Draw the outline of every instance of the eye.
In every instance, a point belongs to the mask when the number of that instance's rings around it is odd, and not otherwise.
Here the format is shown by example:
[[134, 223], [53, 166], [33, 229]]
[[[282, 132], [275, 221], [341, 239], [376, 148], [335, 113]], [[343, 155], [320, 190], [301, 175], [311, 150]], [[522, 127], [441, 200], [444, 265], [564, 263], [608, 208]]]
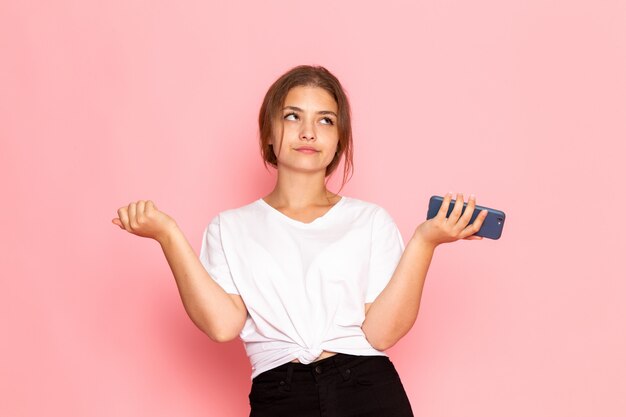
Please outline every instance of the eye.
[[322, 124], [333, 125], [334, 125], [334, 123], [332, 119], [328, 117], [321, 118]]
[[298, 115], [296, 113], [292, 112], [289, 113], [285, 115], [284, 114], [284, 119], [293, 121], [294, 120], [298, 120]]

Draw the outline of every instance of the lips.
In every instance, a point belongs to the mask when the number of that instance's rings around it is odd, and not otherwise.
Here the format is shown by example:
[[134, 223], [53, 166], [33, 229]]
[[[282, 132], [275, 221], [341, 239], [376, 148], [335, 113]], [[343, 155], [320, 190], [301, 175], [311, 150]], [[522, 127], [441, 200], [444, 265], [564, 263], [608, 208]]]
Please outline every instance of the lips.
[[307, 154], [313, 154], [318, 152], [317, 150], [311, 147], [300, 147], [295, 149], [296, 151]]

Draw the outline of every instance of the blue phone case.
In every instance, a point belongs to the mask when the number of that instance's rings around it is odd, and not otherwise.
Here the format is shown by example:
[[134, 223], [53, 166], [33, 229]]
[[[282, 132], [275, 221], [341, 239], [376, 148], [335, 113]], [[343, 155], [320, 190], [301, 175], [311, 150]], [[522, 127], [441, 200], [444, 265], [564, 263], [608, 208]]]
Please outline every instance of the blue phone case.
[[[478, 232], [473, 235], [480, 236], [491, 239], [499, 239], [501, 235], [506, 217], [504, 212], [502, 211], [478, 205], [476, 205], [471, 218], [469, 224], [473, 223], [481, 210], [486, 209], [488, 213], [481, 227]], [[440, 208], [444, 198], [440, 196], [433, 196], [430, 198], [427, 216], [427, 220], [435, 217]], [[446, 217], [449, 217], [454, 207], [456, 200], [451, 200]], [[464, 202], [462, 213], [464, 213], [467, 206], [467, 202]]]

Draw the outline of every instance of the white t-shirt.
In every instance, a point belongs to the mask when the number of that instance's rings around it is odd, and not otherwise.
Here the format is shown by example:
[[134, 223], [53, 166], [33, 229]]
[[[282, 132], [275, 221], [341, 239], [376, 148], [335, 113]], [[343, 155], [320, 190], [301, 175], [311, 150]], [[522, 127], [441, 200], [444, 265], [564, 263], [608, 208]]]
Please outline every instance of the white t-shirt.
[[404, 249], [403, 239], [391, 216], [382, 208], [374, 204], [344, 196], [330, 210], [309, 224], [290, 218], [260, 199], [242, 207], [224, 211], [215, 216], [204, 231], [200, 259], [209, 274], [228, 294], [240, 294], [248, 310], [248, 316], [240, 335], [252, 366], [252, 378], [265, 371], [296, 359], [305, 364], [312, 363], [324, 350], [355, 355], [388, 355], [371, 347], [361, 328], [365, 315], [365, 303], [373, 302], [390, 280]]

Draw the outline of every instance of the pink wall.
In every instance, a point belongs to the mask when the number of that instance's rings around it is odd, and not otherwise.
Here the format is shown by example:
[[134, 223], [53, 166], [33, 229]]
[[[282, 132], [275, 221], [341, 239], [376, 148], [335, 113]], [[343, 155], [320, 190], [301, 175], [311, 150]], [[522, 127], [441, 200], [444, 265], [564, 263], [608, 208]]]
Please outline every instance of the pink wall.
[[246, 203], [270, 191], [274, 177], [263, 169], [257, 150], [256, 115], [265, 90], [279, 74], [299, 63], [323, 64], [338, 75], [351, 97], [354, 115], [356, 173], [342, 193], [381, 204], [394, 216], [406, 240], [425, 216], [428, 197], [448, 191], [475, 192], [478, 203], [506, 210], [508, 220], [501, 241], [463, 241], [438, 248], [427, 280], [419, 319], [409, 334], [388, 352], [399, 370], [417, 416], [609, 417], [626, 415], [626, 275], [624, 271], [624, 141], [626, 137], [626, 4], [622, 1], [385, 1], [368, 7], [364, 2], [251, 2], [61, 1], [51, 2], [0, 1], [0, 176], [2, 195], [2, 288], [0, 304], [0, 416], [247, 416], [250, 368], [240, 340], [221, 345], [211, 342], [186, 316], [167, 263], [156, 243], [122, 232], [110, 222], [119, 207], [140, 199], [152, 199], [179, 222], [197, 251], [203, 228], [216, 212]]

